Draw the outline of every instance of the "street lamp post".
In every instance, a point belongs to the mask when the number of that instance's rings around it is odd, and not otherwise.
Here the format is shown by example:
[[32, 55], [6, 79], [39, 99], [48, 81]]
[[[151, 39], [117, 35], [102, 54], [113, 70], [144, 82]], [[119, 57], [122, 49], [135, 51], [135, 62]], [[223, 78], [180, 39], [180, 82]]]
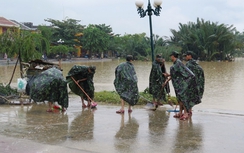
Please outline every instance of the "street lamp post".
[[141, 18], [145, 17], [147, 15], [149, 16], [149, 20], [150, 32], [151, 50], [152, 54], [152, 63], [154, 60], [154, 51], [153, 38], [152, 25], [152, 21], [151, 17], [153, 14], [157, 16], [161, 15], [160, 14], [160, 12], [162, 8], [161, 6], [162, 2], [161, 0], [156, 0], [154, 1], [154, 5], [155, 9], [153, 9], [151, 5], [150, 0], [148, 0], [148, 5], [146, 10], [143, 9], [143, 2], [138, 1], [135, 3], [137, 7], [138, 14], [139, 14]]
[[[62, 55], [63, 54], [59, 53], [58, 59], [59, 65], [60, 70], [61, 68], [61, 63]], [[61, 44], [65, 42], [61, 39], [60, 39], [56, 42], [59, 44]]]
[[[57, 41], [58, 45], [62, 44], [60, 45], [62, 45], [63, 42], [64, 44], [64, 40], [60, 39]], [[62, 57], [61, 52], [60, 51], [59, 53], [59, 57], [57, 57], [61, 59]]]

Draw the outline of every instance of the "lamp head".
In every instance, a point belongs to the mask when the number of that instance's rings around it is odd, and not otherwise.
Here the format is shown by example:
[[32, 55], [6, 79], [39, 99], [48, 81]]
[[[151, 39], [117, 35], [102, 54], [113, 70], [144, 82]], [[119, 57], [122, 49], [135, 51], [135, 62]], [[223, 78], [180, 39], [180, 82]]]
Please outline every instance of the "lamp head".
[[155, 0], [154, 2], [154, 6], [157, 7], [161, 5], [162, 4], [162, 0]]
[[142, 8], [143, 6], [143, 2], [141, 1], [136, 1], [135, 4], [138, 8]]

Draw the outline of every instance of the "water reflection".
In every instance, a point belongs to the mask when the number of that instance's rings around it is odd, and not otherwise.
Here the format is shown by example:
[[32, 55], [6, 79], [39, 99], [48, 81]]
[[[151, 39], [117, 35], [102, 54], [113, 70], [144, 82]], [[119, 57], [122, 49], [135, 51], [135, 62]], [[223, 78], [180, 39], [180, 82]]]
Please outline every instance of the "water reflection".
[[26, 114], [26, 125], [25, 131], [22, 132], [23, 136], [29, 138], [27, 139], [35, 140], [42, 143], [54, 144], [58, 144], [65, 141], [68, 134], [68, 115], [65, 113], [60, 113], [58, 109], [57, 112], [51, 113], [44, 112], [47, 106], [46, 107], [43, 103], [41, 104], [33, 104], [31, 108]]
[[202, 126], [198, 124], [194, 124], [192, 123], [192, 119], [187, 120], [189, 121], [180, 121], [179, 119], [179, 126], [176, 132], [177, 132], [174, 143], [175, 143], [173, 149], [173, 153], [192, 152], [201, 152], [202, 143], [203, 139]]
[[79, 141], [80, 140], [91, 140], [93, 139], [94, 121], [94, 113], [95, 109], [86, 108], [82, 108], [82, 110], [80, 114], [76, 116], [76, 117], [72, 122], [70, 128], [70, 136], [71, 140]]
[[169, 115], [167, 115], [165, 110], [161, 110], [157, 109], [159, 110], [153, 111], [148, 112], [149, 118], [149, 123], [148, 121], [149, 126], [150, 138], [150, 143], [154, 144], [155, 145], [162, 145], [164, 143], [165, 139], [163, 137], [165, 134], [165, 129], [166, 129], [168, 125]]
[[121, 152], [133, 152], [133, 150], [135, 146], [136, 139], [139, 127], [139, 125], [136, 119], [132, 117], [130, 112], [128, 115], [128, 120], [125, 124], [124, 118], [124, 114], [121, 114], [121, 118], [120, 127], [118, 131], [115, 136], [115, 140], [116, 139], [114, 143], [116, 149]]

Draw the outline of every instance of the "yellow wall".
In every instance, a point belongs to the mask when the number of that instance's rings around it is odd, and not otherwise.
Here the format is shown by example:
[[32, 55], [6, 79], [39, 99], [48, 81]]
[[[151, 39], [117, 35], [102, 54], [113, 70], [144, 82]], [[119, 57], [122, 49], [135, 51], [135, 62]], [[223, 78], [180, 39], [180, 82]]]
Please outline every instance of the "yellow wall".
[[[15, 32], [19, 32], [20, 30], [20, 28], [16, 27], [4, 27], [8, 29], [6, 30], [10, 30]], [[3, 27], [0, 26], [0, 34], [4, 33], [3, 32]]]

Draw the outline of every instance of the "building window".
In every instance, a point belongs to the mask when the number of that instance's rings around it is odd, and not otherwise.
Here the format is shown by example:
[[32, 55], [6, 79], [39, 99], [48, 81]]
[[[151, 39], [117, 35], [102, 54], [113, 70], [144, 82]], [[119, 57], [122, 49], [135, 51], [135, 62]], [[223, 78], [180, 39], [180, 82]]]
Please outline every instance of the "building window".
[[7, 28], [6, 27], [2, 27], [2, 31], [3, 33], [7, 32]]

